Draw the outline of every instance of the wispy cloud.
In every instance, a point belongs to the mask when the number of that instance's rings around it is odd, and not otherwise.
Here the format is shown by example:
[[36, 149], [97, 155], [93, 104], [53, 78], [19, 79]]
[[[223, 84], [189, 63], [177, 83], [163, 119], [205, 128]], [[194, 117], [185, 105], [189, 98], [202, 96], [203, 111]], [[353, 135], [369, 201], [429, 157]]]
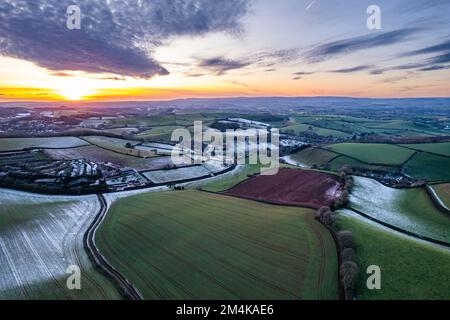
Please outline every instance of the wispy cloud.
[[337, 73], [351, 73], [363, 71], [372, 69], [374, 67], [371, 65], [363, 65], [359, 66], [348, 68], [339, 69], [330, 71], [330, 72]]
[[403, 56], [409, 56], [434, 53], [445, 51], [450, 51], [450, 40], [443, 42], [436, 45], [426, 47], [418, 50], [412, 51], [402, 55]]
[[422, 71], [432, 71], [443, 70], [450, 69], [450, 65], [435, 65], [437, 66], [433, 66], [425, 67], [419, 70]]
[[317, 46], [306, 53], [306, 57], [309, 62], [319, 62], [329, 58], [347, 53], [351, 53], [366, 49], [385, 46], [394, 44], [408, 40], [416, 33], [421, 30], [416, 28], [408, 28], [387, 32], [367, 35], [350, 38], [342, 40], [325, 43]]
[[239, 69], [246, 67], [251, 64], [248, 62], [228, 59], [224, 57], [214, 57], [212, 58], [202, 59], [198, 65], [200, 67], [202, 67], [212, 71], [217, 75], [224, 75], [227, 71]]
[[314, 72], [310, 72], [301, 71], [293, 73], [293, 75], [299, 76], [310, 75], [314, 74]]

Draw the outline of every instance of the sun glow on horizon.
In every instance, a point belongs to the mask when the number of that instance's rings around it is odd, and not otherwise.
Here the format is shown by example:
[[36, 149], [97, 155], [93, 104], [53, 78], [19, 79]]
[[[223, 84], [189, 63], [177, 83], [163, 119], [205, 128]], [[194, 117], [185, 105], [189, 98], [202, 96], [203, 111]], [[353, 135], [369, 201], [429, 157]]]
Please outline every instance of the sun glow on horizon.
[[66, 99], [66, 100], [75, 101], [85, 100], [87, 98], [86, 97], [94, 95], [97, 92], [94, 90], [89, 88], [85, 88], [77, 86], [69, 86], [56, 90], [56, 93], [60, 95]]

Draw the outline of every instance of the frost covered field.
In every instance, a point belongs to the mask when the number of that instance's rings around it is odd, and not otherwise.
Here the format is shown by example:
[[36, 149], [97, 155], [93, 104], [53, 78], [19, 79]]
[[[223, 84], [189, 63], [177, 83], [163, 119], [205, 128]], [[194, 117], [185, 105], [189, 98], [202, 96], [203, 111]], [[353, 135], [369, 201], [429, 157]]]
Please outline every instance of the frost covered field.
[[[98, 273], [91, 263], [83, 247], [83, 235], [100, 209], [100, 204], [95, 196], [72, 197], [39, 195], [4, 189], [0, 189], [0, 299], [109, 299], [120, 298], [119, 294], [111, 282]], [[69, 290], [66, 285], [67, 276], [66, 271], [70, 265], [78, 265], [81, 270], [81, 290]]]
[[202, 166], [188, 166], [190, 167], [185, 167], [169, 170], [161, 170], [145, 172], [141, 172], [149, 179], [155, 183], [166, 183], [190, 179], [198, 179], [202, 177], [206, 177], [211, 175], [211, 172]]
[[361, 177], [354, 177], [355, 184], [350, 197], [351, 207], [360, 211], [372, 217], [405, 230], [442, 241], [450, 242], [450, 220], [447, 215], [439, 211], [434, 205], [424, 188], [402, 189], [395, 189], [387, 187], [375, 180]]

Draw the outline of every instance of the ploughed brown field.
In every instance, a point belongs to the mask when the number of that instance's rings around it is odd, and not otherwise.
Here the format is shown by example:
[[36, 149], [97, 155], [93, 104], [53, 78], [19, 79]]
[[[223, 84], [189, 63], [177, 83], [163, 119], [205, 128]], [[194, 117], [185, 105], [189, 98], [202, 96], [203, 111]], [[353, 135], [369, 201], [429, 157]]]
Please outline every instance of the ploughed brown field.
[[233, 188], [225, 192], [225, 194], [233, 196], [283, 205], [296, 205], [314, 208], [319, 208], [322, 206], [330, 206], [340, 195], [342, 191], [342, 185], [337, 176], [313, 171], [308, 171], [285, 168], [281, 168], [276, 175], [260, 175], [249, 179], [237, 185]]

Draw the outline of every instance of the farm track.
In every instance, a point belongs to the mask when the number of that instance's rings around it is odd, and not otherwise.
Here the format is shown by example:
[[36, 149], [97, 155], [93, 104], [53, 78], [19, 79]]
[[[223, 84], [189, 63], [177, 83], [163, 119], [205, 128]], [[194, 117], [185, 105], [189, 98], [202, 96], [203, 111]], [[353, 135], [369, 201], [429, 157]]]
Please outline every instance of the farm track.
[[95, 244], [95, 234], [98, 227], [103, 220], [107, 211], [107, 204], [105, 198], [100, 194], [97, 195], [101, 207], [99, 212], [90, 226], [84, 236], [84, 245], [86, 249], [93, 261], [94, 265], [98, 266], [101, 269], [116, 282], [121, 291], [123, 292], [125, 297], [132, 300], [143, 300], [140, 294], [127, 279], [116, 270], [101, 254]]
[[[76, 246], [72, 246], [70, 250], [72, 255], [76, 262], [76, 265], [79, 266], [80, 270], [82, 273], [84, 278], [96, 288], [101, 295], [104, 300], [108, 299], [109, 297], [104, 288], [92, 277], [91, 277], [89, 272], [85, 269], [84, 264], [81, 257], [80, 252]], [[75, 239], [79, 238], [80, 237], [84, 238], [84, 233], [81, 233], [82, 229], [84, 232], [86, 223], [89, 220], [85, 220], [83, 224], [82, 228], [79, 228], [77, 234], [75, 235]]]

